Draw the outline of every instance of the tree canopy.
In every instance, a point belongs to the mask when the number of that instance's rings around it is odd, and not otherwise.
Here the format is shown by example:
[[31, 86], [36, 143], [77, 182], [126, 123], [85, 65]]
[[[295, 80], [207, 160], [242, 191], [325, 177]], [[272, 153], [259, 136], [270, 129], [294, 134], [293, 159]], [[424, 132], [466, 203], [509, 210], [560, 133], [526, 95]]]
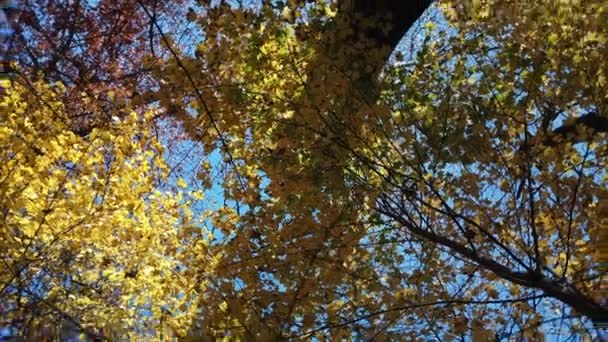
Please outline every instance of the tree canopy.
[[0, 333], [58, 337], [76, 333], [91, 339], [158, 338], [268, 340], [447, 340], [566, 339], [582, 334], [599, 334], [597, 327], [608, 322], [606, 295], [606, 254], [601, 247], [608, 239], [608, 26], [608, 6], [605, 1], [485, 2], [431, 1], [179, 1], [173, 5], [157, 0], [73, 1], [24, 1], [13, 15], [14, 32], [7, 49], [14, 71], [2, 100], [0, 119], [0, 249]]

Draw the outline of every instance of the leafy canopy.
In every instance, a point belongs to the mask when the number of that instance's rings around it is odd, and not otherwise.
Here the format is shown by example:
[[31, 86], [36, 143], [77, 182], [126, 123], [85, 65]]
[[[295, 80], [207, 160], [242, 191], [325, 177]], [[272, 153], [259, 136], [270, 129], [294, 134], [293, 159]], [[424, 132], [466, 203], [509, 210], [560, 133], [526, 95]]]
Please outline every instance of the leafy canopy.
[[[2, 225], [10, 261], [2, 278], [15, 313], [23, 296], [52, 303], [35, 304], [96, 328], [110, 324], [144, 336], [167, 330], [176, 335], [237, 336], [244, 339], [308, 338], [329, 339], [411, 338], [429, 337], [452, 340], [469, 336], [478, 341], [523, 336], [537, 338], [555, 328], [562, 334], [582, 333], [608, 317], [599, 287], [606, 271], [595, 248], [606, 237], [608, 211], [606, 134], [608, 130], [606, 64], [608, 7], [603, 1], [471, 4], [440, 0], [411, 32], [412, 49], [387, 60], [393, 46], [386, 39], [398, 30], [384, 26], [383, 4], [358, 9], [356, 4], [290, 1], [245, 6], [199, 1], [186, 14], [191, 39], [180, 43], [178, 29], [167, 24], [150, 3], [138, 2], [140, 15], [150, 20], [150, 55], [140, 59], [147, 80], [119, 93], [121, 107], [95, 107], [99, 124], [87, 134], [73, 134], [62, 101], [93, 107], [99, 99], [89, 96], [60, 100], [49, 83], [35, 82], [34, 93], [18, 84], [8, 102], [5, 159], [11, 161], [1, 174], [12, 182], [2, 182], [9, 219]], [[164, 157], [179, 150], [163, 151], [160, 141], [176, 142], [197, 153], [183, 153], [178, 164], [166, 166]], [[181, 162], [198, 166], [194, 176], [180, 167]], [[176, 194], [160, 181], [175, 182], [182, 190]], [[195, 204], [207, 193], [208, 211]], [[211, 204], [220, 192], [224, 206]], [[181, 132], [157, 137], [158, 132]]]

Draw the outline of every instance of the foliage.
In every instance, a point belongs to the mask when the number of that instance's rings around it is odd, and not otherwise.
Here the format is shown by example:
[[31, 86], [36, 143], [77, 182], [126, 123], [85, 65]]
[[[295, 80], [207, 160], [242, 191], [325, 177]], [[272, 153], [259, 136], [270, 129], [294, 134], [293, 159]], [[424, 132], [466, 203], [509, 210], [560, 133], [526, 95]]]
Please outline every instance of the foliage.
[[[222, 41], [208, 40], [199, 45], [199, 57], [212, 50], [222, 62], [213, 74], [221, 84], [239, 84], [223, 89], [212, 112], [235, 169], [225, 182], [227, 197], [244, 202], [249, 210], [224, 229], [234, 239], [221, 246], [231, 270], [245, 284], [233, 290], [234, 314], [247, 331], [273, 331], [283, 336], [308, 336], [331, 328], [330, 337], [420, 334], [420, 319], [430, 321], [427, 333], [451, 339], [475, 327], [489, 328], [506, 337], [515, 325], [526, 334], [537, 334], [536, 327], [557, 312], [575, 314], [571, 309], [600, 321], [606, 313], [599, 303], [597, 259], [593, 259], [590, 242], [597, 241], [605, 213], [606, 165], [605, 124], [605, 58], [606, 34], [600, 22], [606, 17], [605, 7], [598, 3], [573, 6], [556, 3], [548, 5], [487, 5], [468, 21], [461, 18], [456, 5], [442, 3], [450, 26], [441, 33], [426, 25], [427, 34], [413, 66], [391, 66], [376, 86], [363, 77], [374, 61], [382, 61], [383, 51], [364, 41], [349, 45], [331, 43], [356, 39], [356, 33], [335, 30], [302, 38], [298, 33], [319, 30], [327, 9], [322, 4], [309, 9], [308, 21], [295, 22], [267, 15], [257, 29], [219, 21], [208, 26], [220, 28]], [[186, 65], [185, 70], [197, 81], [198, 73]], [[205, 126], [209, 116], [202, 109], [199, 117]], [[214, 134], [205, 134], [199, 139], [217, 141]], [[241, 309], [253, 300], [251, 314]], [[242, 253], [256, 257], [245, 263]], [[586, 125], [588, 116], [599, 123]], [[297, 14], [302, 8], [287, 9]], [[460, 305], [469, 302], [487, 305]]]
[[[385, 62], [406, 26], [386, 27], [393, 1], [357, 8], [357, 2], [293, 1], [240, 5], [223, 2], [196, 1], [185, 16], [195, 32], [187, 44], [178, 43], [179, 30], [162, 22], [149, 2], [135, 1], [139, 22], [148, 22], [157, 52], [137, 57], [148, 81], [112, 87], [97, 97], [88, 95], [67, 102], [102, 113], [92, 131], [77, 135], [54, 86], [39, 82], [16, 86], [3, 119], [6, 166], [2, 170], [5, 215], [4, 234], [10, 251], [2, 282], [8, 284], [2, 293], [17, 313], [22, 299], [45, 298], [42, 307], [72, 317], [76, 323], [99, 327], [108, 323], [141, 335], [160, 332], [166, 324], [178, 335], [226, 336], [264, 340], [281, 338], [374, 339], [426, 338], [483, 340], [521, 336], [537, 339], [554, 327], [562, 334], [577, 334], [608, 318], [599, 287], [606, 270], [599, 267], [601, 255], [592, 252], [606, 234], [608, 132], [606, 66], [608, 6], [602, 1], [525, 3], [490, 2], [477, 6], [444, 0], [431, 9], [437, 18], [426, 17], [415, 28], [415, 50]], [[200, 166], [196, 179], [165, 165], [162, 139], [195, 146], [198, 156], [183, 155], [182, 161]], [[203, 212], [193, 201], [216, 195], [219, 187], [224, 205]], [[156, 137], [153, 132], [178, 122], [184, 135]], [[172, 174], [178, 187], [189, 194], [174, 193], [157, 181]], [[110, 108], [97, 106], [121, 86]], [[407, 8], [421, 13], [429, 2], [419, 1]], [[172, 122], [155, 120], [159, 112], [172, 118]]]
[[[26, 87], [16, 83], [2, 105], [7, 109], [2, 111], [0, 141], [2, 148], [0, 174], [2, 189], [0, 204], [2, 209], [1, 244], [3, 255], [0, 270], [2, 313], [3, 320], [22, 333], [29, 331], [36, 333], [63, 320], [83, 328], [94, 328], [128, 335], [168, 326], [183, 332], [196, 312], [192, 304], [206, 287], [200, 275], [191, 275], [212, 266], [206, 259], [206, 237], [202, 231], [194, 228], [189, 209], [189, 194], [157, 191], [157, 183], [166, 177], [167, 170], [162, 158], [162, 147], [152, 133], [149, 113], [142, 116], [132, 112], [122, 120], [115, 116], [108, 127], [95, 129], [86, 137], [79, 136], [67, 129], [70, 119], [57, 95], [65, 89], [59, 84], [52, 86], [40, 81]], [[82, 95], [83, 104], [95, 100]]]

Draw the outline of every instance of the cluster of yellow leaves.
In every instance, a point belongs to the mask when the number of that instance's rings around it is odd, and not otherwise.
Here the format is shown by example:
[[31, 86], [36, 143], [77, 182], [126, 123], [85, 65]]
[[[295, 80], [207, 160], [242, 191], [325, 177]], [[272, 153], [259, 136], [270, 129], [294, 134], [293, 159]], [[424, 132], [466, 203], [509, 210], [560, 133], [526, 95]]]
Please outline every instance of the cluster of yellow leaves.
[[[128, 114], [114, 117], [107, 125], [95, 128], [86, 136], [77, 135], [72, 130], [74, 122], [69, 118], [61, 101], [62, 86], [37, 82], [24, 85], [15, 83], [1, 105], [5, 108], [0, 114], [0, 249], [2, 253], [0, 268], [0, 298], [4, 319], [30, 319], [33, 327], [51, 326], [70, 317], [70, 322], [123, 336], [135, 336], [166, 328], [184, 335], [196, 311], [194, 303], [206, 288], [200, 270], [213, 268], [207, 260], [207, 238], [200, 229], [193, 229], [188, 222], [188, 202], [182, 194], [156, 190], [168, 172], [162, 158], [163, 149], [152, 133], [152, 123], [149, 115]], [[36, 315], [35, 312], [49, 312], [49, 315]], [[195, 265], [183, 268], [196, 259]]]

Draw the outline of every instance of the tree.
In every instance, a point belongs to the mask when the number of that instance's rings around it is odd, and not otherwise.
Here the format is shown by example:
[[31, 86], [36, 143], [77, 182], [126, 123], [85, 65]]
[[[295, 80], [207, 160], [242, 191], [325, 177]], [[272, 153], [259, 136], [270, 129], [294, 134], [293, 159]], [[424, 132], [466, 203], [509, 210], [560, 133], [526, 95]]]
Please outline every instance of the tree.
[[[184, 14], [200, 35], [192, 34], [189, 49], [175, 40], [179, 33], [158, 19], [152, 2], [137, 1], [137, 18], [155, 31], [158, 51], [137, 60], [150, 82], [131, 87], [142, 95], [117, 95], [119, 106], [98, 107], [106, 123], [81, 136], [61, 129], [70, 118], [58, 97], [45, 82], [23, 82], [9, 101], [6, 160], [30, 145], [33, 152], [14, 159], [15, 168], [42, 186], [41, 191], [2, 186], [23, 201], [4, 200], [17, 223], [2, 226], [7, 237], [34, 240], [25, 254], [45, 253], [45, 259], [14, 273], [24, 252], [16, 248], [4, 278], [12, 311], [23, 312], [21, 297], [46, 299], [39, 307], [97, 328], [129, 316], [126, 327], [139, 335], [159, 335], [166, 325], [178, 336], [239, 337], [246, 339], [389, 339], [429, 337], [442, 340], [487, 340], [523, 336], [537, 338], [553, 326], [563, 334], [589, 330], [591, 321], [605, 322], [607, 309], [597, 289], [606, 270], [598, 267], [602, 256], [591, 252], [606, 232], [606, 69], [607, 33], [604, 23], [608, 9], [600, 0], [573, 5], [560, 3], [491, 3], [475, 6], [442, 0], [430, 11], [438, 16], [413, 24], [430, 2], [265, 1], [244, 6], [239, 3], [198, 1]], [[167, 170], [155, 131], [151, 112], [165, 112], [180, 122], [193, 147], [201, 146], [200, 182], [174, 181], [191, 195], [173, 194], [155, 182], [179, 171]], [[100, 236], [65, 235], [49, 248], [43, 235], [27, 233], [32, 224], [57, 228], [75, 218], [90, 216], [82, 202], [127, 209], [126, 215], [108, 209], [91, 223]], [[64, 161], [57, 171], [77, 187], [51, 203], [71, 217], [48, 225], [44, 205], [31, 195], [62, 189], [61, 181], [46, 182], [45, 169]], [[202, 213], [200, 224], [193, 222], [191, 198], [216, 193], [221, 188], [224, 205]], [[409, 26], [418, 32], [411, 57], [386, 61]], [[73, 283], [91, 271], [101, 272], [97, 287], [102, 292], [94, 299]], [[95, 185], [107, 176], [116, 198], [97, 204]], [[63, 265], [62, 253], [75, 253], [74, 243], [91, 248], [91, 254]], [[69, 156], [96, 142], [100, 146], [77, 165]], [[117, 248], [105, 240], [130, 241], [139, 254]], [[70, 103], [97, 107], [102, 100], [89, 95]], [[126, 308], [110, 313], [103, 310], [120, 296]], [[42, 121], [39, 107], [59, 114], [49, 122]], [[136, 234], [143, 226], [157, 243], [149, 244]], [[20, 103], [26, 103], [28, 124], [20, 124]], [[106, 254], [117, 276], [104, 275]], [[165, 243], [161, 226], [170, 228], [172, 242]], [[117, 157], [138, 162], [108, 164]], [[156, 277], [149, 277], [138, 264], [145, 264]], [[95, 300], [94, 311], [81, 309]], [[52, 157], [38, 158], [35, 148]], [[140, 297], [143, 309], [130, 303]], [[7, 168], [2, 175], [20, 175]], [[21, 184], [24, 176], [6, 184]]]
[[[142, 101], [140, 93], [158, 85], [156, 80], [150, 79], [148, 70], [142, 65], [145, 58], [162, 61], [165, 56], [157, 52], [160, 47], [157, 34], [147, 16], [140, 10], [140, 2], [133, 0], [107, 1], [59, 1], [55, 0], [33, 1], [28, 0], [19, 2], [12, 27], [14, 32], [9, 39], [6, 59], [19, 63], [21, 75], [39, 75], [49, 82], [61, 82], [65, 89], [61, 100], [68, 108], [67, 112], [73, 120], [73, 127], [68, 128], [80, 135], [87, 135], [95, 127], [104, 126], [111, 121], [110, 113], [125, 101], [134, 104]], [[143, 0], [141, 4], [145, 4], [153, 14], [154, 19], [178, 31], [182, 30], [175, 22], [174, 18], [184, 16], [183, 1], [173, 1], [173, 5], [157, 0]], [[91, 98], [97, 98], [87, 106], [82, 106], [81, 95], [84, 91]], [[112, 93], [112, 97], [106, 95]]]
[[[191, 193], [159, 192], [156, 183], [166, 178], [167, 168], [162, 159], [163, 148], [152, 134], [150, 123], [152, 112], [141, 116], [133, 112], [120, 119], [114, 115], [111, 126], [93, 130], [86, 138], [69, 131], [70, 118], [65, 112], [65, 105], [57, 99], [65, 92], [60, 84], [49, 85], [42, 80], [25, 86], [15, 83], [2, 104], [0, 140], [2, 165], [0, 169], [2, 222], [0, 232], [0, 247], [3, 251], [0, 278], [1, 325], [21, 335], [39, 334], [53, 328], [60, 329], [59, 322], [78, 327], [79, 332], [95, 335], [112, 333], [124, 336], [169, 328], [184, 332], [196, 310], [184, 304], [196, 299], [205, 286], [202, 269], [210, 269], [212, 262], [206, 262], [206, 238], [203, 231], [193, 228], [192, 215], [188, 208], [192, 200]], [[197, 259], [196, 267], [182, 268]], [[82, 97], [83, 104], [91, 99]]]
[[[240, 323], [243, 333], [254, 334], [269, 330], [278, 337], [311, 336], [328, 331], [329, 336], [401, 336], [405, 333], [420, 334], [420, 325], [426, 333], [451, 340], [468, 331], [482, 331], [490, 327], [503, 337], [513, 333], [514, 325], [525, 335], [536, 334], [543, 322], [583, 316], [597, 322], [605, 321], [607, 312], [597, 289], [605, 271], [599, 268], [590, 246], [599, 241], [606, 209], [605, 68], [603, 63], [606, 34], [601, 24], [606, 8], [600, 1], [573, 6], [560, 4], [488, 4], [471, 11], [448, 2], [439, 4], [450, 26], [437, 32], [433, 23], [426, 24], [426, 37], [413, 64], [389, 66], [377, 84], [364, 79], [386, 55], [386, 48], [368, 40], [349, 45], [338, 44], [351, 34], [350, 27], [331, 20], [333, 8], [321, 3], [308, 8], [299, 3], [276, 9], [266, 8], [263, 24], [242, 26], [238, 11], [224, 10], [212, 24], [206, 17], [204, 27], [213, 28], [208, 39], [198, 46], [199, 57], [210, 53], [223, 62], [208, 69], [221, 85], [209, 108], [199, 109], [197, 128], [215, 126], [215, 133], [198, 135], [208, 147], [217, 141], [232, 167], [225, 184], [226, 195], [248, 209], [234, 222], [217, 222], [231, 242], [220, 247], [227, 257], [220, 268], [243, 283], [224, 283], [222, 293], [232, 292], [224, 315]], [[185, 61], [172, 75], [189, 74], [188, 89], [210, 83]], [[328, 26], [334, 30], [315, 34]]]

